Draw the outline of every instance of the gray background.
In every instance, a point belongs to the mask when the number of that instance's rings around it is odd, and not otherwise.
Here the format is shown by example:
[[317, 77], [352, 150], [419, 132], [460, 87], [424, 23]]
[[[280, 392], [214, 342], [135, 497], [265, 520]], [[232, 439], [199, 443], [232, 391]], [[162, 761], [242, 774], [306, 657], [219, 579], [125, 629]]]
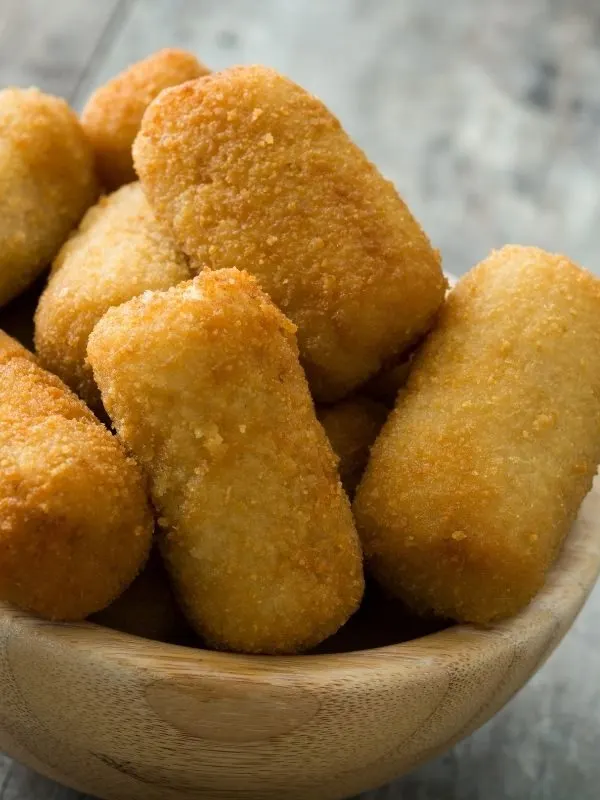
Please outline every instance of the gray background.
[[[600, 271], [600, 1], [592, 0], [195, 0], [0, 0], [0, 84], [33, 85], [63, 95], [79, 109], [92, 89], [131, 62], [167, 44], [188, 47], [214, 69], [237, 63], [266, 63], [276, 67], [322, 97], [361, 146], [397, 186], [443, 255], [447, 269], [460, 275], [494, 247], [511, 241], [563, 251], [590, 269]], [[600, 590], [596, 590], [563, 645], [528, 686], [491, 722], [446, 755], [364, 800], [595, 800], [600, 796]], [[0, 756], [0, 800], [74, 800], [81, 797]]]

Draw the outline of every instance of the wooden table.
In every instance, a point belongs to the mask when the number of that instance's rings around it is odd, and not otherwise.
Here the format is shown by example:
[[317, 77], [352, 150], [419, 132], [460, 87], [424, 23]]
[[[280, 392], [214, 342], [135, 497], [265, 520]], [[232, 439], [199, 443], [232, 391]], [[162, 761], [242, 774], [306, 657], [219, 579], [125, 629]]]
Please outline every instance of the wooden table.
[[[563, 252], [600, 273], [600, 5], [595, 0], [295, 0], [0, 0], [0, 84], [34, 85], [65, 96], [79, 109], [91, 89], [131, 62], [170, 43], [192, 49], [214, 69], [235, 63], [268, 62], [322, 97], [368, 154], [395, 183], [443, 254], [446, 268], [460, 275], [493, 248], [507, 242], [531, 243]], [[563, 645], [532, 682], [488, 725], [447, 754], [391, 786], [369, 795], [370, 800], [596, 800], [600, 789], [600, 595], [598, 588]], [[0, 756], [0, 800], [65, 800], [81, 797]]]

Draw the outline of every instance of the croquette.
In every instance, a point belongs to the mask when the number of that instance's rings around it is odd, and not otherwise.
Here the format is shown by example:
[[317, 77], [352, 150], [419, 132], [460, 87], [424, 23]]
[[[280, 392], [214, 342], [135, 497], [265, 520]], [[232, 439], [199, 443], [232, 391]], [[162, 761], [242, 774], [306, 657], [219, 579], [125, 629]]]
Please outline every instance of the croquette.
[[121, 437], [146, 472], [162, 529], [161, 546], [176, 594], [193, 627], [213, 646], [248, 652], [291, 653], [312, 647], [337, 630], [357, 608], [363, 591], [362, 557], [349, 504], [336, 472], [336, 458], [318, 420], [300, 362], [293, 327], [248, 274], [234, 269], [206, 272], [165, 292], [149, 292], [107, 312], [89, 337], [88, 354], [104, 404]]
[[278, 307], [296, 324], [302, 361], [315, 399], [329, 402], [341, 398], [377, 371], [385, 361], [404, 351], [427, 330], [444, 298], [446, 283], [440, 265], [440, 258], [392, 184], [385, 180], [348, 136], [322, 102], [270, 68], [253, 66], [225, 70], [162, 92], [147, 109], [133, 147], [135, 167], [157, 217], [166, 223], [197, 269], [238, 267], [253, 273]]
[[58, 379], [31, 361], [31, 354], [21, 354], [19, 345], [3, 335], [0, 339], [0, 599], [49, 619], [79, 620], [111, 603], [134, 578], [147, 558], [151, 542], [153, 522], [140, 471], [124, 451], [120, 443]]
[[76, 116], [64, 100], [32, 89], [9, 88], [0, 91], [0, 306], [5, 304], [28, 286], [52, 260], [72, 229], [76, 226], [86, 210], [96, 200], [97, 190], [92, 151]]
[[94, 409], [100, 408], [99, 394], [86, 358], [88, 336], [96, 323], [110, 307], [126, 301], [148, 289], [165, 289], [190, 277], [186, 259], [159, 229], [139, 184], [134, 183], [123, 187], [111, 195], [103, 198], [87, 212], [78, 230], [61, 249], [54, 263], [48, 284], [40, 299], [35, 318], [35, 346], [42, 365], [56, 374]]
[[600, 457], [600, 280], [563, 257], [531, 247], [508, 246], [492, 254], [462, 279], [448, 296], [437, 325], [416, 358], [408, 383], [371, 452], [371, 458], [355, 499], [354, 509], [369, 567], [384, 587], [416, 609], [465, 622], [486, 623], [514, 614], [524, 607], [539, 589], [591, 485]]
[[105, 188], [110, 191], [136, 180], [131, 151], [132, 144], [138, 131], [145, 110], [152, 100], [164, 89], [207, 74], [209, 70], [190, 53], [179, 49], [166, 48], [134, 64], [96, 90], [89, 99], [81, 115], [82, 125], [94, 149], [98, 174]]

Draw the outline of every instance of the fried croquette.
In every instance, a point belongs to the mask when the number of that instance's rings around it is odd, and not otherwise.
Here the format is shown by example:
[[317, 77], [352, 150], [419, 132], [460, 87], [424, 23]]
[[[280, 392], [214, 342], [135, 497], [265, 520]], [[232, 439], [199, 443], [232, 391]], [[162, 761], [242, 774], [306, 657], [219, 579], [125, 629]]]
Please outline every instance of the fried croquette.
[[107, 608], [93, 616], [91, 620], [98, 624], [133, 635], [153, 640], [168, 642], [177, 642], [188, 633], [186, 622], [177, 605], [168, 581], [168, 577], [158, 550], [153, 549], [146, 565], [142, 571], [129, 587]]
[[139, 183], [134, 183], [123, 187], [112, 195], [103, 198], [87, 212], [78, 230], [61, 249], [54, 263], [48, 284], [40, 299], [35, 318], [35, 345], [42, 365], [56, 374], [94, 409], [100, 408], [100, 396], [85, 358], [88, 336], [96, 323], [110, 307], [126, 301], [148, 289], [165, 289], [191, 276], [186, 259], [159, 230]]
[[145, 110], [152, 100], [164, 89], [209, 73], [208, 69], [190, 53], [183, 50], [170, 48], [161, 50], [134, 64], [95, 91], [89, 99], [81, 115], [82, 125], [94, 149], [98, 174], [104, 186], [111, 191], [122, 185], [136, 180], [131, 151], [132, 144], [138, 131]]
[[149, 292], [109, 311], [96, 326], [88, 341], [88, 355], [105, 405], [119, 433], [149, 477], [152, 497], [163, 529], [162, 549], [176, 594], [193, 627], [213, 646], [248, 652], [287, 653], [310, 648], [337, 630], [357, 608], [363, 591], [362, 557], [349, 505], [336, 471], [336, 459], [316, 415], [299, 359], [293, 327], [247, 273], [234, 270], [210, 271], [165, 292]]
[[324, 428], [334, 452], [339, 458], [338, 471], [343, 485], [348, 495], [352, 497], [364, 470], [371, 446], [375, 440], [389, 412], [385, 406], [366, 397], [355, 396], [341, 401], [331, 406], [321, 407], [318, 411], [318, 418]]
[[419, 611], [425, 610], [460, 621], [482, 623], [510, 616], [524, 607], [544, 583], [545, 576], [591, 485], [600, 457], [600, 281], [565, 258], [531, 247], [508, 246], [494, 253], [462, 279], [449, 295], [436, 327], [416, 359], [408, 384], [375, 444], [353, 508], [371, 570], [384, 587]]
[[49, 619], [78, 620], [108, 605], [135, 577], [148, 556], [154, 524], [139, 469], [125, 453], [117, 439], [96, 420], [90, 410], [55, 377], [19, 353], [17, 343], [6, 343], [2, 336], [0, 364], [0, 599]]
[[229, 69], [164, 91], [147, 109], [133, 148], [135, 166], [145, 191], [158, 217], [164, 220], [197, 268], [240, 267], [253, 273], [276, 304], [297, 326], [300, 353], [313, 393], [318, 400], [331, 401], [341, 398], [377, 371], [385, 361], [410, 346], [429, 326], [444, 297], [445, 283], [438, 254], [390, 182], [385, 180], [320, 101], [270, 68], [255, 66]]
[[75, 115], [64, 100], [42, 93], [35, 89], [5, 89], [0, 92], [0, 305], [4, 305], [28, 286], [51, 261], [69, 233], [96, 198], [97, 189], [91, 148]]

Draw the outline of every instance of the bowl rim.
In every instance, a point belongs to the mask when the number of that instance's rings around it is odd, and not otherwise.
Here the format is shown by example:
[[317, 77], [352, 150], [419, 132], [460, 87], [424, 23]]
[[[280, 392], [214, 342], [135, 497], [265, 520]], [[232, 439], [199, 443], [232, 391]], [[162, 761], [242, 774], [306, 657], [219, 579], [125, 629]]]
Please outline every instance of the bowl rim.
[[269, 655], [240, 654], [200, 649], [184, 645], [164, 643], [113, 630], [91, 622], [53, 622], [42, 619], [4, 603], [0, 603], [0, 640], [15, 637], [32, 636], [32, 647], [46, 652], [72, 648], [79, 651], [78, 657], [102, 664], [105, 670], [149, 669], [154, 673], [173, 672], [190, 677], [209, 674], [221, 677], [266, 680], [292, 673], [315, 677], [351, 672], [361, 673], [386, 662], [413, 667], [426, 664], [430, 670], [446, 669], [458, 659], [470, 661], [474, 657], [478, 663], [492, 661], [509, 649], [515, 651], [536, 641], [547, 643], [546, 656], [550, 653], [566, 633], [593, 588], [600, 573], [600, 475], [582, 505], [579, 515], [563, 546], [543, 588], [522, 612], [508, 620], [487, 626], [457, 625], [411, 640], [369, 649], [327, 654]]

